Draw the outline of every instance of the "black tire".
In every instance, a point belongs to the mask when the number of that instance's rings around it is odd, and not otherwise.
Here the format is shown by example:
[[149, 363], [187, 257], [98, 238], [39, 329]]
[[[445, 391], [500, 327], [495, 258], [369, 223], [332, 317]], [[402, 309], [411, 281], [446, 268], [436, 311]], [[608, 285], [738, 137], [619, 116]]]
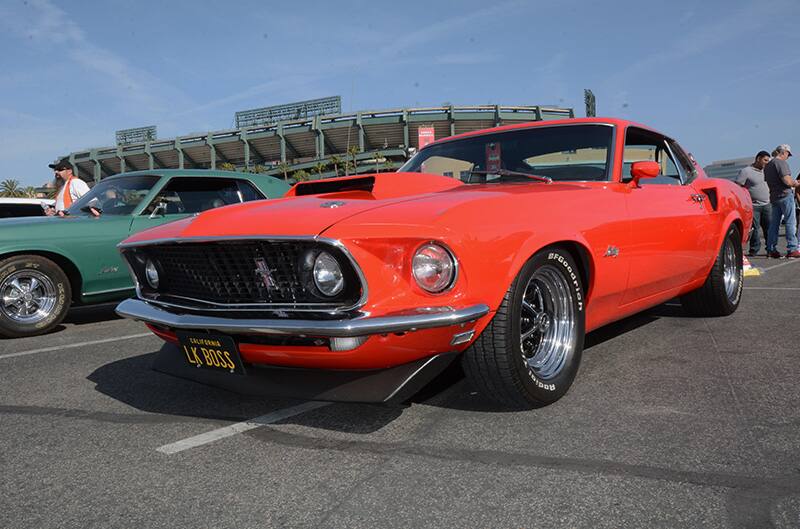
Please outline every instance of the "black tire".
[[48, 332], [63, 320], [71, 303], [71, 287], [67, 276], [59, 266], [49, 259], [35, 255], [18, 255], [0, 261], [0, 336], [11, 337], [32, 336]]
[[740, 231], [736, 225], [732, 225], [728, 230], [718, 253], [714, 264], [703, 286], [681, 297], [681, 302], [685, 310], [690, 314], [697, 316], [725, 316], [733, 313], [738, 308], [741, 298], [743, 283], [743, 260]]
[[[566, 393], [576, 376], [582, 355], [585, 331], [585, 306], [581, 276], [574, 260], [564, 248], [554, 247], [539, 251], [523, 267], [508, 290], [492, 321], [473, 344], [463, 353], [462, 364], [467, 378], [480, 393], [506, 407], [521, 409], [540, 407], [556, 401]], [[523, 343], [523, 331], [528, 335]]]

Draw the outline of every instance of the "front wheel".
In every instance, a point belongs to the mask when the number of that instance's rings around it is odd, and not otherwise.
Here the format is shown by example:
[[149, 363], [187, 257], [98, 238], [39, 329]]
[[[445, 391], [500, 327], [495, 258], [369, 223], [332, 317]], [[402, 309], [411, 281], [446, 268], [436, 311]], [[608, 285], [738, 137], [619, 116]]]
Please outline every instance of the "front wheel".
[[43, 257], [34, 255], [19, 255], [0, 261], [0, 336], [15, 337], [31, 336], [48, 332], [62, 321], [68, 311], [71, 300], [71, 290], [68, 278], [59, 266], [52, 261]]
[[579, 271], [571, 255], [562, 248], [554, 247], [535, 254], [524, 266], [506, 293], [493, 319], [477, 340], [465, 351], [462, 363], [467, 377], [473, 385], [489, 398], [511, 408], [531, 408], [550, 404], [563, 396], [572, 384], [580, 363], [585, 332], [584, 295]]
[[692, 315], [703, 316], [725, 316], [731, 314], [738, 308], [741, 298], [743, 283], [743, 261], [740, 231], [736, 225], [732, 225], [727, 232], [710, 273], [702, 287], [681, 297], [683, 308]]

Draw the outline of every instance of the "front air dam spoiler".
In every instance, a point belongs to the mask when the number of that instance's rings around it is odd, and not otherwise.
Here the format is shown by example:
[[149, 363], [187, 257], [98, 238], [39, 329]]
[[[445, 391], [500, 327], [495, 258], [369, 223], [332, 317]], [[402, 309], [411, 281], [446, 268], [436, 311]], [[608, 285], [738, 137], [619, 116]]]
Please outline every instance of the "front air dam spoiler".
[[444, 353], [405, 364], [384, 369], [366, 370], [329, 370], [253, 365], [247, 365], [247, 375], [241, 375], [218, 372], [192, 367], [186, 361], [184, 355], [175, 344], [165, 343], [157, 354], [153, 366], [156, 371], [245, 395], [272, 397], [284, 397], [324, 401], [399, 404], [409, 399], [448, 367], [459, 354], [454, 352]]

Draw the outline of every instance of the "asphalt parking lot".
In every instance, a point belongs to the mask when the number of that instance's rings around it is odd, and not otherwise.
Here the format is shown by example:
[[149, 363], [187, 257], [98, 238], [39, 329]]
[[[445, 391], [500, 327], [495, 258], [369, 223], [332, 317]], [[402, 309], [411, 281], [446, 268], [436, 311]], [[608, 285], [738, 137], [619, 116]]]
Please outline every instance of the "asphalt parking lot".
[[763, 275], [746, 278], [743, 302], [734, 316], [714, 319], [688, 318], [676, 303], [668, 303], [590, 334], [581, 370], [573, 388], [560, 402], [542, 409], [514, 413], [494, 407], [459, 378], [442, 379], [405, 407], [319, 403], [245, 397], [155, 372], [149, 368], [162, 343], [138, 323], [115, 318], [112, 305], [72, 310], [62, 327], [50, 335], [0, 342], [0, 527], [282, 527], [627, 527], [800, 528], [800, 331], [800, 260], [754, 258]]

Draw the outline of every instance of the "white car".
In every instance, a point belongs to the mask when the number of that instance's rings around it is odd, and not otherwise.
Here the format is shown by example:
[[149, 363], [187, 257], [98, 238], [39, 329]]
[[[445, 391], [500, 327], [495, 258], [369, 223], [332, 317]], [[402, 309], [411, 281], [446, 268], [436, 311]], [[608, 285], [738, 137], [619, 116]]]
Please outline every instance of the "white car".
[[42, 216], [45, 214], [44, 206], [54, 206], [55, 201], [51, 199], [25, 198], [0, 198], [0, 219], [4, 218], [19, 217]]

